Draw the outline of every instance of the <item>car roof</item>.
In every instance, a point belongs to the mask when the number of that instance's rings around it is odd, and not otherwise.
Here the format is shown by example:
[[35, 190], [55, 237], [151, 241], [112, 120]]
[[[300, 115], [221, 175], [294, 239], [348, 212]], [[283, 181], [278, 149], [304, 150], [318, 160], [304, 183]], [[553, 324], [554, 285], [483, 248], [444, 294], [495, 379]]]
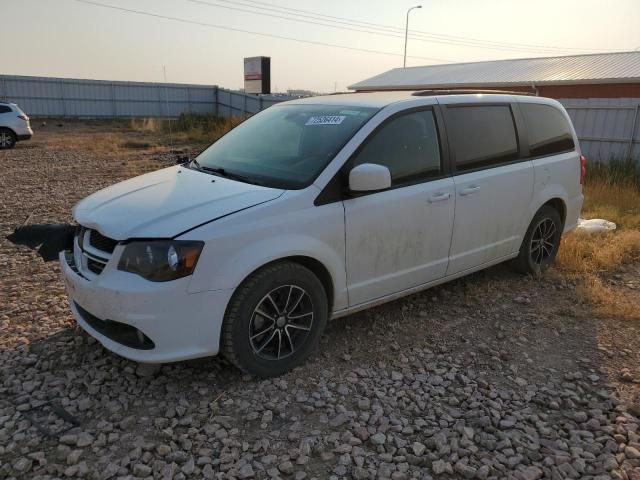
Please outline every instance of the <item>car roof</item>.
[[463, 90], [458, 93], [454, 90], [416, 90], [404, 91], [397, 91], [358, 92], [348, 93], [342, 93], [309, 97], [288, 101], [281, 104], [335, 105], [361, 107], [382, 108], [395, 103], [408, 102], [427, 97], [434, 98], [454, 98], [471, 103], [480, 99], [498, 101], [514, 101], [514, 97], [521, 96], [535, 102], [545, 103], [546, 98], [526, 96], [517, 92], [509, 92], [477, 91]]
[[288, 104], [306, 104], [337, 105], [352, 106], [380, 108], [399, 101], [406, 100], [415, 99], [410, 91], [387, 91], [383, 92], [344, 93], [336, 94], [307, 97], [286, 102]]

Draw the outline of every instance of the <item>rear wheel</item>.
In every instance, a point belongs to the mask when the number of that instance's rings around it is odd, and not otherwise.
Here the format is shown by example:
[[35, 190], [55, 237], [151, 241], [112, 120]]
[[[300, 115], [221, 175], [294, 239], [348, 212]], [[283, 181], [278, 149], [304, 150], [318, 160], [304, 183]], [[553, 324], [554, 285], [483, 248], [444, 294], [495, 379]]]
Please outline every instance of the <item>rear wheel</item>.
[[262, 377], [270, 377], [280, 375], [300, 364], [311, 354], [318, 343], [326, 325], [328, 317], [328, 303], [326, 293], [321, 282], [310, 270], [295, 262], [284, 262], [265, 267], [252, 275], [236, 290], [227, 310], [222, 328], [221, 349], [225, 357], [245, 372]]
[[9, 149], [14, 147], [17, 139], [15, 134], [11, 130], [4, 128], [0, 128], [0, 149]]
[[562, 231], [562, 221], [557, 210], [550, 206], [545, 205], [535, 215], [524, 237], [520, 250], [519, 255], [515, 260], [515, 265], [518, 270], [523, 273], [540, 273], [549, 267], [553, 262], [559, 248]]

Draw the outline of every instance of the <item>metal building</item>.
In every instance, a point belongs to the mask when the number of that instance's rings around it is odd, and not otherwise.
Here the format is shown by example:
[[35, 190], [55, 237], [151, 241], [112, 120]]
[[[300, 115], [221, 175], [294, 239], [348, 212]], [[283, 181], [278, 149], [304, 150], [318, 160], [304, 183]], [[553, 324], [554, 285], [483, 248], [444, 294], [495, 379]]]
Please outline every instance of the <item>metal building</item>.
[[360, 91], [444, 88], [448, 89], [469, 88], [520, 91], [557, 99], [566, 107], [574, 123], [583, 152], [592, 160], [603, 162], [632, 159], [640, 163], [640, 51], [582, 55], [516, 59], [396, 68], [352, 85], [350, 89]]

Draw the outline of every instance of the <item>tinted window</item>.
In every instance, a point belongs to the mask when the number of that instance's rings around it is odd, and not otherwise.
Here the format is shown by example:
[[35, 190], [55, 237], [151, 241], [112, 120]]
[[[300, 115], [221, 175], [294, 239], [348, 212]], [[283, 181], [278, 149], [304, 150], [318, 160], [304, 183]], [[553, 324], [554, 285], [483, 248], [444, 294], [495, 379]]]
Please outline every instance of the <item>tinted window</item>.
[[441, 171], [440, 153], [437, 130], [432, 110], [427, 110], [406, 114], [395, 118], [386, 123], [371, 137], [367, 141], [355, 157], [353, 166], [364, 163], [380, 164], [388, 167], [391, 173], [392, 184], [395, 185], [440, 175]]
[[464, 171], [479, 168], [492, 166], [513, 161], [518, 158], [518, 149], [516, 132], [510, 106], [503, 106], [489, 105], [485, 106], [447, 107], [447, 129], [455, 155], [456, 171]]
[[328, 105], [290, 104], [271, 107], [253, 116], [226, 134], [197, 157], [198, 163], [203, 167], [223, 169], [230, 174], [242, 175], [250, 181], [271, 187], [297, 189], [307, 187], [327, 165], [344, 145], [371, 117], [378, 109], [352, 106]]
[[5, 105], [0, 105], [0, 113], [5, 113], [12, 112], [12, 109], [9, 107]]
[[521, 103], [520, 108], [526, 124], [530, 151], [531, 156], [549, 155], [561, 152], [573, 150], [575, 148], [570, 126], [562, 112], [552, 106], [528, 103]]

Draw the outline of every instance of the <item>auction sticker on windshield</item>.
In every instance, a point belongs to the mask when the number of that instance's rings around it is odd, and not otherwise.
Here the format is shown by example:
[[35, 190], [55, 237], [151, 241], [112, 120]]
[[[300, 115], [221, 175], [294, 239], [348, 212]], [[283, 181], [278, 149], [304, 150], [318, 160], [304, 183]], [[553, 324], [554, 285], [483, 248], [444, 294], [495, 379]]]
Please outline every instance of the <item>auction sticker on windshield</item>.
[[313, 116], [308, 119], [305, 125], [338, 125], [342, 123], [346, 117], [345, 115], [339, 115], [335, 116]]

